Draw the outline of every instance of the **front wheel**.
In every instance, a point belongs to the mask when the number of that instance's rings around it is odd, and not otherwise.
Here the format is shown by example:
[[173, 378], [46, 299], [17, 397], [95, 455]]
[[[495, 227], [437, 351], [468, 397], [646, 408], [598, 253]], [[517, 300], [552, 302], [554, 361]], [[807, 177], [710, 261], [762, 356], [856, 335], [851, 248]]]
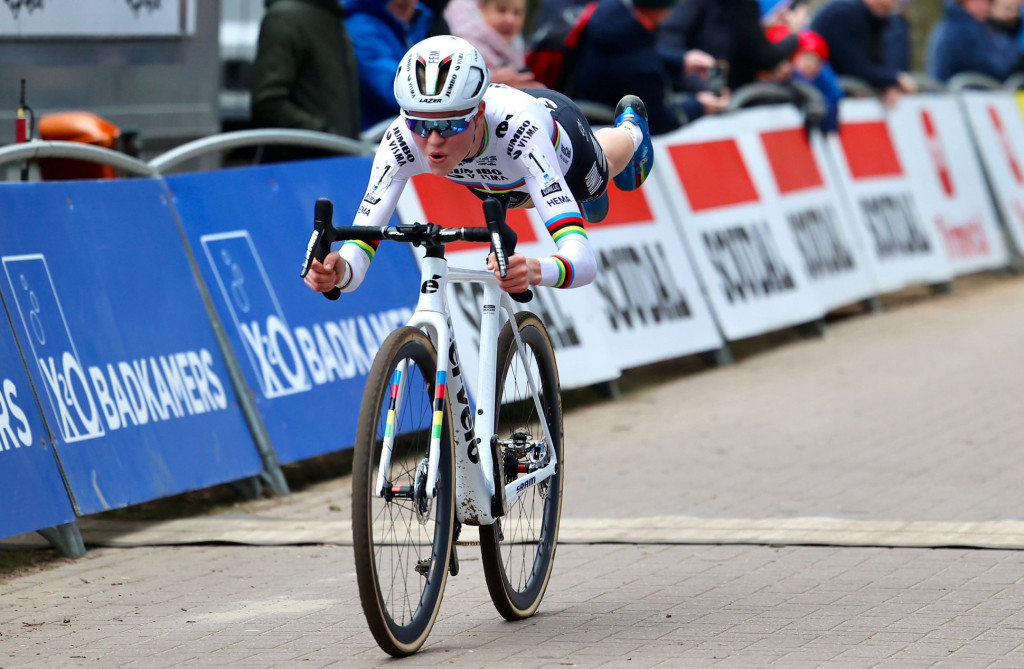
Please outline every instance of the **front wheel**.
[[[360, 412], [353, 462], [353, 546], [361, 604], [373, 636], [384, 651], [398, 658], [416, 652], [426, 639], [437, 616], [449, 569], [455, 519], [454, 492], [454, 461], [448, 421], [451, 413], [444, 407], [440, 425], [434, 425], [434, 393], [436, 381], [436, 353], [428, 337], [416, 328], [404, 327], [393, 332], [384, 342], [370, 370]], [[428, 452], [432, 433], [441, 436], [436, 493], [430, 496], [427, 483]], [[384, 485], [377, 489], [382, 449], [389, 435], [393, 440], [393, 449], [384, 472]]]
[[[509, 621], [527, 618], [535, 613], [545, 592], [552, 570], [559, 526], [564, 465], [562, 442], [562, 420], [558, 373], [551, 341], [542, 321], [534, 314], [523, 312], [515, 315], [524, 349], [518, 351], [511, 323], [505, 325], [499, 337], [497, 362], [496, 455], [500, 477], [496, 484], [503, 486], [541, 468], [555, 456], [558, 465], [551, 477], [526, 489], [495, 524], [480, 527], [482, 562], [490, 596], [498, 612]], [[527, 378], [527, 372], [533, 377], [542, 410], [538, 412]], [[545, 421], [552, 437], [548, 442], [541, 421]]]

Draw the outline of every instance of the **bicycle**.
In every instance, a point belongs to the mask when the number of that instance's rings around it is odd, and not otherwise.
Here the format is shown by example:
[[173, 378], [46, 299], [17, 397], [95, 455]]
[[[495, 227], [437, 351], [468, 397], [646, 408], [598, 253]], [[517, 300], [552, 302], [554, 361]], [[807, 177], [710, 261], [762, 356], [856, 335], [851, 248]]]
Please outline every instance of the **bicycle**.
[[[307, 272], [314, 256], [322, 261], [334, 242], [349, 239], [398, 241], [424, 246], [418, 304], [407, 325], [392, 332], [381, 345], [369, 372], [360, 410], [353, 459], [353, 544], [361, 604], [373, 636], [382, 650], [396, 657], [411, 655], [421, 647], [434, 625], [448, 576], [459, 573], [457, 549], [461, 527], [477, 525], [486, 585], [497, 611], [509, 621], [534, 615], [549, 583], [557, 541], [562, 493], [562, 419], [557, 366], [550, 338], [541, 319], [529, 312], [514, 312], [511, 300], [489, 271], [448, 268], [444, 244], [458, 240], [491, 244], [503, 276], [517, 236], [505, 222], [505, 203], [490, 197], [483, 202], [487, 228], [445, 228], [432, 224], [333, 227], [331, 201], [318, 199], [302, 274]], [[446, 295], [448, 281], [478, 282], [483, 285], [479, 354], [479, 396], [471, 407], [463, 378]], [[513, 298], [528, 302], [530, 290]], [[326, 297], [336, 299], [339, 293], [335, 288]]]

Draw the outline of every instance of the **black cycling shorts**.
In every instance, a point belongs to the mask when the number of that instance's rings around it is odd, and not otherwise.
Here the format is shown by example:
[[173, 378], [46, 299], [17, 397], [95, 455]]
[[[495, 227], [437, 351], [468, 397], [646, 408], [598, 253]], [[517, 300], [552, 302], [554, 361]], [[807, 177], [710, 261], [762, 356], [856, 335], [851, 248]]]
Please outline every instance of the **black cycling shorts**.
[[608, 184], [608, 166], [606, 158], [585, 116], [576, 104], [566, 96], [556, 91], [545, 89], [526, 89], [525, 92], [542, 101], [548, 107], [553, 118], [569, 136], [573, 153], [571, 164], [564, 177], [570, 190], [577, 202], [581, 203], [593, 201], [605, 194]]

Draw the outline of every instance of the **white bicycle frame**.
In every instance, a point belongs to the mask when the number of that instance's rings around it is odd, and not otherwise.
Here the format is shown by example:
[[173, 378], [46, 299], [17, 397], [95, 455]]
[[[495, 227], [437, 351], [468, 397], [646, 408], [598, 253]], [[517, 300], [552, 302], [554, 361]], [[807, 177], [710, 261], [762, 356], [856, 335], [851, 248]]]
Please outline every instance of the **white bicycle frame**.
[[[495, 436], [496, 403], [497, 343], [500, 327], [510, 320], [514, 323], [514, 310], [509, 295], [500, 289], [494, 275], [489, 271], [449, 268], [446, 258], [427, 257], [422, 259], [420, 296], [415, 311], [406, 325], [425, 330], [437, 350], [437, 379], [435, 385], [434, 412], [429, 449], [426, 492], [432, 499], [436, 493], [442, 429], [444, 398], [446, 394], [451, 411], [452, 440], [454, 444], [456, 477], [455, 487], [457, 520], [465, 525], [491, 525], [497, 519], [492, 503], [496, 491], [491, 443]], [[449, 281], [481, 283], [484, 287], [480, 331], [478, 381], [475, 413], [469, 403], [448, 308], [447, 287]], [[523, 492], [547, 479], [554, 473], [558, 463], [550, 432], [540, 400], [539, 385], [534, 370], [526, 366], [528, 384], [544, 433], [550, 459], [544, 467], [504, 486], [504, 514]], [[385, 472], [389, 471], [394, 437], [392, 428], [385, 435], [375, 486], [378, 496], [382, 496], [386, 484]], [[399, 415], [404, 395], [407, 362], [403, 362], [397, 371], [398, 390], [393, 411], [389, 416], [389, 427], [393, 428], [393, 416]], [[513, 329], [517, 350], [525, 350], [517, 327]]]

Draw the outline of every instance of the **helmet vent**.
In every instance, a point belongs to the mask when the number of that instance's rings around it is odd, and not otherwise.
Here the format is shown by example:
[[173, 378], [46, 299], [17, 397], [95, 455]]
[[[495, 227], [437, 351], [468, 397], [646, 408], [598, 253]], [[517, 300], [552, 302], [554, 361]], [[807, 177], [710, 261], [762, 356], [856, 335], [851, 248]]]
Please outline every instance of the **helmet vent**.
[[418, 88], [423, 95], [430, 96], [440, 95], [444, 83], [448, 78], [453, 60], [449, 56], [438, 63], [431, 57], [431, 62], [427, 63], [421, 58], [416, 61], [416, 76]]

